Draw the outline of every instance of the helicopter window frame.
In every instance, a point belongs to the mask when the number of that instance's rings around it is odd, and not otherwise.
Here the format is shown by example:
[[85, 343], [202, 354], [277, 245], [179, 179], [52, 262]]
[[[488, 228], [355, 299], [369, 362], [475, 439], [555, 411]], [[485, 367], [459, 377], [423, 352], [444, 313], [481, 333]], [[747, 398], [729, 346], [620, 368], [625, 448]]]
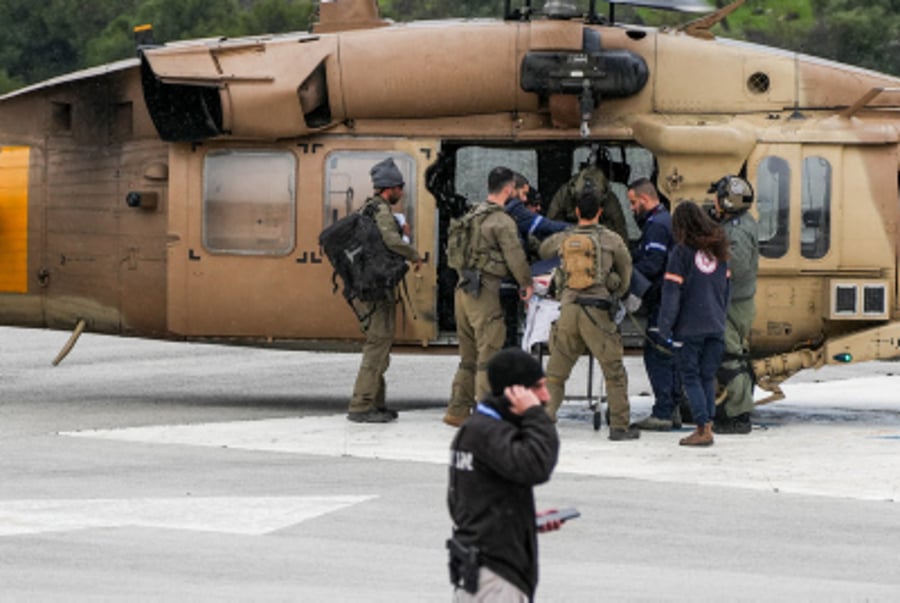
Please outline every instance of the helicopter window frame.
[[[371, 182], [370, 169], [376, 164], [388, 158], [393, 159], [404, 178], [404, 187], [402, 203], [406, 224], [415, 225], [416, 188], [418, 168], [416, 158], [412, 155], [403, 151], [371, 149], [344, 149], [331, 151], [326, 155], [323, 202], [323, 228], [326, 228], [338, 220], [362, 208], [366, 201], [374, 195], [374, 189]], [[356, 165], [342, 171], [335, 172], [341, 160], [352, 160]], [[356, 196], [356, 190], [366, 191], [363, 195]], [[415, 231], [410, 234], [410, 241], [414, 241]]]
[[807, 259], [820, 259], [826, 256], [830, 248], [833, 168], [827, 158], [817, 155], [811, 155], [804, 158], [802, 166], [801, 207], [801, 256]]
[[204, 247], [210, 254], [254, 256], [289, 256], [296, 248], [296, 200], [298, 169], [296, 156], [293, 152], [279, 149], [222, 149], [209, 151], [204, 158], [202, 204], [202, 241]]
[[[655, 155], [647, 148], [637, 144], [616, 142], [616, 144], [605, 144], [599, 146], [598, 151], [605, 153], [607, 160], [616, 162], [620, 165], [626, 166], [627, 174], [625, 179], [609, 178], [610, 189], [614, 193], [622, 208], [622, 213], [625, 219], [629, 240], [625, 242], [640, 240], [641, 234], [641, 229], [635, 218], [628, 199], [628, 186], [633, 182], [641, 178], [646, 178], [652, 182], [656, 181], [658, 166]], [[590, 145], [577, 147], [573, 153], [572, 176], [577, 175], [589, 162], [591, 150]]]
[[471, 207], [487, 198], [487, 185], [489, 173], [497, 166], [504, 166], [526, 178], [531, 188], [540, 190], [539, 171], [539, 155], [536, 148], [525, 147], [495, 146], [476, 144], [467, 144], [456, 150], [456, 168], [454, 174], [454, 190], [466, 198]]
[[786, 256], [790, 245], [790, 206], [791, 184], [791, 165], [785, 158], [775, 155], [769, 155], [762, 158], [758, 164], [756, 188], [758, 216], [758, 239], [760, 256], [771, 259], [777, 259]]

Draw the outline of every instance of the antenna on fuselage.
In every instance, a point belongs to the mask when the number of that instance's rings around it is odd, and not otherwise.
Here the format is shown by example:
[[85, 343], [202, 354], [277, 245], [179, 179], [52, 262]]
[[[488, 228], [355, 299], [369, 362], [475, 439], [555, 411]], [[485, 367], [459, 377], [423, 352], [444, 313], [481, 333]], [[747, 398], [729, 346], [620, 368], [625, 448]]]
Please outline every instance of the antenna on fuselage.
[[532, 0], [525, 0], [525, 4], [522, 8], [517, 8], [513, 10], [511, 6], [513, 0], [505, 0], [504, 20], [508, 20], [525, 21], [529, 20], [533, 11], [532, 6]]
[[143, 24], [133, 28], [134, 38], [136, 48], [139, 56], [144, 49], [158, 47], [159, 45], [156, 41], [154, 35], [152, 24]]
[[590, 0], [589, 5], [588, 14], [586, 20], [587, 24], [604, 24], [604, 19], [597, 14], [596, 4], [596, 0]]

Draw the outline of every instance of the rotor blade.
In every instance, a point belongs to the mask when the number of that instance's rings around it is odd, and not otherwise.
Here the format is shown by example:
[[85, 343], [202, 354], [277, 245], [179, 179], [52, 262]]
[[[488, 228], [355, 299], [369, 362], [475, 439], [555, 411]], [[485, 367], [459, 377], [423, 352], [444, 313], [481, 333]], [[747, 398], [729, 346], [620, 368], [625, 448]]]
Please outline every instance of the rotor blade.
[[629, 5], [682, 12], [699, 13], [707, 13], [716, 10], [715, 7], [711, 6], [703, 0], [608, 0], [609, 4], [625, 5]]

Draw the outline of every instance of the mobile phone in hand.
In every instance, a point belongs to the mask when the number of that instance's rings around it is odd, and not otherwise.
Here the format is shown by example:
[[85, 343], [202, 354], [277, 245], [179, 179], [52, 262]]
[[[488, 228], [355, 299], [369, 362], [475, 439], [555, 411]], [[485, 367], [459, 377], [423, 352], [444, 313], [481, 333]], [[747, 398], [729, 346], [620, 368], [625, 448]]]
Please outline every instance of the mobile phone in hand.
[[555, 520], [564, 521], [580, 517], [580, 512], [574, 508], [564, 508], [551, 513], [536, 517], [536, 525], [538, 528], [542, 527], [548, 523]]

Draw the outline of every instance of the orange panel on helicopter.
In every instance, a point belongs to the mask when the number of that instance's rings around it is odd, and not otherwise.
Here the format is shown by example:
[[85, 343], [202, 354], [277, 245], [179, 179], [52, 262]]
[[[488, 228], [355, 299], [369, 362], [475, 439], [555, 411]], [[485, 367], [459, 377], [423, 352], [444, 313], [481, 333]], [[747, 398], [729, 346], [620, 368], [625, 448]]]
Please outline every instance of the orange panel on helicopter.
[[27, 293], [28, 242], [28, 180], [30, 149], [26, 147], [0, 147], [0, 292]]

